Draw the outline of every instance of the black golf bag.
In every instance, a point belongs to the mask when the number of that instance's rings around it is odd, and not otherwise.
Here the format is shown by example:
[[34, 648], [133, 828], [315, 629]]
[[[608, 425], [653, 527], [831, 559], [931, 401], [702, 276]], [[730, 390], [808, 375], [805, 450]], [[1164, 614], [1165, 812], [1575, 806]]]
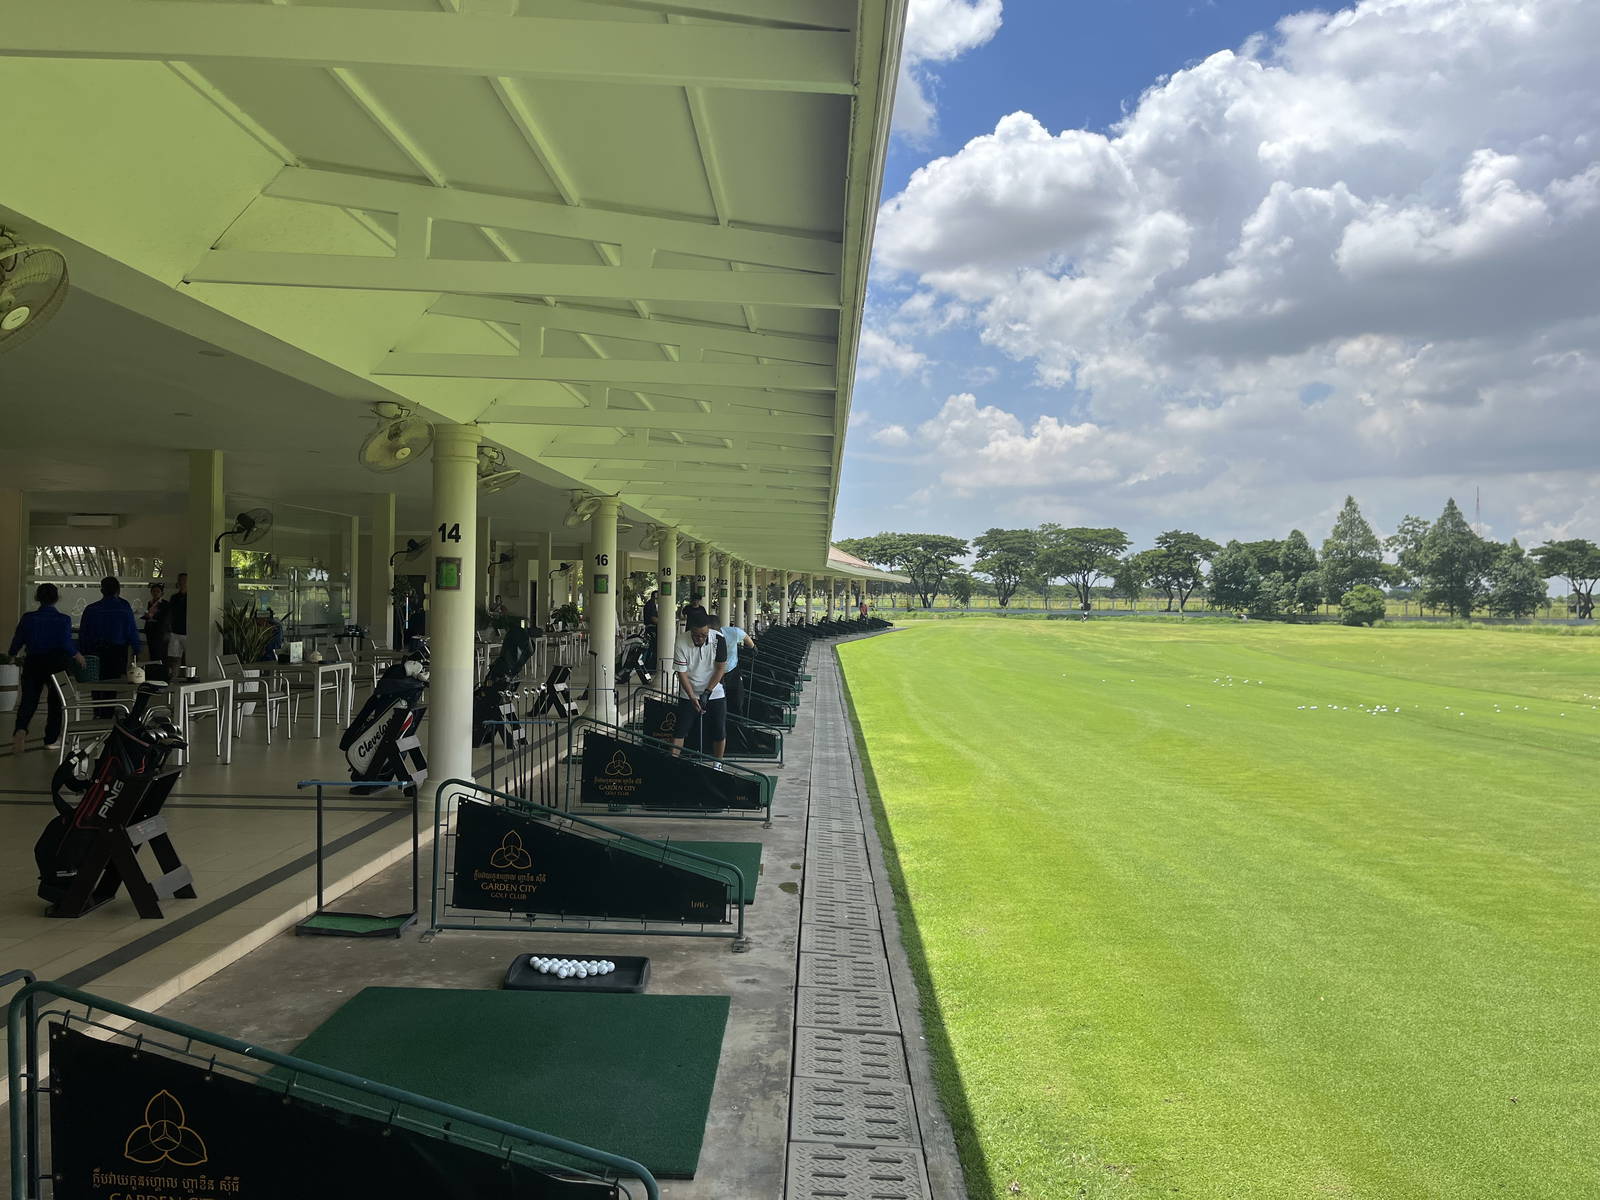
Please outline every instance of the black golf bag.
[[[130, 712], [118, 718], [96, 757], [85, 751], [75, 752], [57, 768], [51, 783], [51, 799], [57, 814], [46, 826], [33, 849], [40, 876], [38, 895], [52, 904], [49, 916], [78, 916], [107, 902], [125, 882], [141, 916], [160, 918], [159, 899], [175, 896], [194, 898], [191, 881], [171, 845], [160, 812], [183, 769], [166, 765], [169, 756], [186, 745], [165, 710], [153, 711], [154, 701], [166, 693], [164, 683], [141, 684]], [[153, 885], [146, 880], [136, 858], [137, 847], [150, 845], [164, 874]], [[129, 833], [129, 826], [140, 826], [137, 839]]]
[[624, 641], [616, 666], [616, 680], [619, 685], [627, 683], [632, 675], [637, 674], [640, 683], [647, 685], [652, 681], [655, 671], [654, 665], [655, 653], [655, 630], [652, 625], [642, 634], [631, 634]]
[[489, 667], [484, 680], [474, 691], [473, 710], [473, 747], [489, 745], [498, 736], [508, 749], [527, 740], [526, 728], [504, 722], [517, 722], [515, 681], [534, 652], [528, 631], [518, 626], [508, 633], [499, 653]]
[[[338, 743], [345, 754], [352, 780], [410, 781], [419, 785], [427, 776], [427, 761], [417, 732], [427, 709], [422, 701], [429, 678], [425, 640], [413, 639], [404, 658], [384, 670], [373, 692]], [[363, 795], [382, 790], [380, 786], [352, 789], [352, 795]]]

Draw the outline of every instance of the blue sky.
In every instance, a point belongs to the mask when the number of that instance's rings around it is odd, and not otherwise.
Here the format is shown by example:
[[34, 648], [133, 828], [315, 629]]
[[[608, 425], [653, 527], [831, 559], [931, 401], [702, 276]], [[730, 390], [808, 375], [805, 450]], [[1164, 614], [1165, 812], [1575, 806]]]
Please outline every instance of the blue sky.
[[1580, 446], [1600, 443], [1592, 396], [1600, 379], [1600, 217], [1600, 93], [1582, 47], [1600, 40], [1599, 6], [1582, 0], [1389, 0], [1319, 13], [1261, 1], [913, 0], [907, 44], [835, 537], [914, 527], [972, 535], [992, 525], [1118, 524], [1142, 541], [1177, 525], [1219, 538], [1281, 536], [1293, 525], [1320, 540], [1349, 491], [1383, 532], [1408, 511], [1433, 518], [1452, 494], [1467, 508], [1481, 487], [1485, 532], [1498, 537], [1594, 536], [1600, 469]]

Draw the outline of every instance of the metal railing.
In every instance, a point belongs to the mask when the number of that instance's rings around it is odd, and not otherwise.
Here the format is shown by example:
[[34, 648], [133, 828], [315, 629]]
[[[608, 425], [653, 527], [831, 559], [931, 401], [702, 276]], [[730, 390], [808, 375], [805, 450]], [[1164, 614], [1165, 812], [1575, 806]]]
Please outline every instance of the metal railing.
[[441, 1138], [504, 1162], [604, 1185], [623, 1197], [634, 1195], [623, 1181], [638, 1181], [647, 1200], [659, 1200], [660, 1188], [649, 1170], [633, 1160], [441, 1101], [248, 1043], [50, 981], [35, 981], [24, 971], [0, 977], [0, 985], [26, 976], [26, 985], [10, 1002], [7, 1015], [11, 1148], [11, 1193], [15, 1200], [42, 1200], [52, 1179], [52, 1164], [42, 1138], [51, 1091], [38, 1054], [41, 1027], [78, 1028], [102, 1041], [114, 1042], [267, 1089], [287, 1102], [296, 1100], [375, 1121], [383, 1126]]
[[[442, 782], [436, 790], [435, 827], [430, 924], [432, 930], [481, 930], [523, 932], [614, 934], [731, 938], [738, 949], [748, 944], [744, 935], [746, 882], [742, 871], [734, 864], [681, 848], [668, 841], [645, 838], [586, 817], [468, 781], [453, 779]], [[552, 828], [597, 841], [616, 843], [647, 860], [680, 866], [725, 885], [728, 899], [722, 920], [694, 924], [609, 915], [526, 912], [464, 908], [453, 903], [458, 808], [463, 800], [502, 807], [527, 818], [549, 822]]]

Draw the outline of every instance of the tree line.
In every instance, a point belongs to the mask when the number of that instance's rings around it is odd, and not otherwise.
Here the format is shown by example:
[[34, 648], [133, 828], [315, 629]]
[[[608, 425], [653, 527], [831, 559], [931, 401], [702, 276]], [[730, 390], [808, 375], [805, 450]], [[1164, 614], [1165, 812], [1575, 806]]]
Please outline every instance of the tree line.
[[906, 588], [927, 609], [944, 593], [965, 607], [976, 590], [990, 591], [1004, 608], [1022, 588], [1038, 591], [1047, 601], [1052, 588], [1066, 587], [1086, 609], [1095, 594], [1136, 601], [1148, 594], [1165, 595], [1167, 611], [1183, 611], [1194, 596], [1205, 595], [1214, 608], [1260, 618], [1286, 618], [1313, 613], [1324, 603], [1339, 604], [1347, 621], [1367, 624], [1383, 615], [1385, 598], [1406, 596], [1465, 619], [1482, 608], [1499, 617], [1527, 617], [1546, 602], [1549, 579], [1564, 579], [1571, 607], [1579, 618], [1593, 619], [1595, 587], [1600, 586], [1600, 547], [1585, 538], [1550, 541], [1532, 550], [1482, 537], [1467, 521], [1452, 497], [1434, 521], [1407, 514], [1392, 536], [1381, 540], [1349, 496], [1320, 552], [1298, 528], [1281, 539], [1220, 543], [1189, 530], [1162, 532], [1151, 547], [1137, 550], [1123, 529], [1043, 525], [1030, 529], [992, 528], [970, 540], [943, 534], [887, 533], [839, 541], [840, 548], [878, 566], [908, 576]]

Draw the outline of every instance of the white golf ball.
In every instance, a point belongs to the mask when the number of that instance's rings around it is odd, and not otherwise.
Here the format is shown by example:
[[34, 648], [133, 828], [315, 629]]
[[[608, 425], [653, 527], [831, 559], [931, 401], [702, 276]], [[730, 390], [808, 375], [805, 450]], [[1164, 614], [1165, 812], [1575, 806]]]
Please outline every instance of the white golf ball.
[[556, 972], [559, 978], [564, 979], [569, 978], [572, 973], [570, 968], [562, 967]]
[[584, 979], [588, 977], [589, 972], [581, 965], [575, 969], [574, 973], [578, 979]]

